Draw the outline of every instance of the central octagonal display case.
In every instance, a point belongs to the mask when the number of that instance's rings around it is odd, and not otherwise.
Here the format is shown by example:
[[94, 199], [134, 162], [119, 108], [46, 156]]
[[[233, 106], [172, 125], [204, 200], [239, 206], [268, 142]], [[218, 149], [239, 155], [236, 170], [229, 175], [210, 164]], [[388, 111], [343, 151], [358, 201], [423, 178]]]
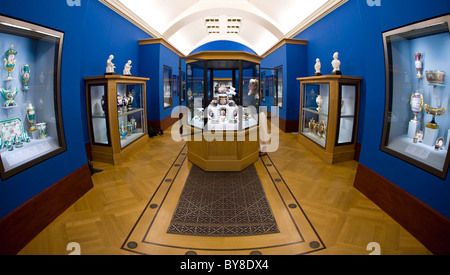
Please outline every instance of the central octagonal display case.
[[241, 171], [257, 160], [259, 154], [258, 129], [260, 89], [259, 78], [259, 57], [247, 54], [234, 58], [228, 55], [220, 56], [217, 52], [211, 55], [203, 53], [199, 56], [180, 58], [180, 75], [185, 76], [179, 80], [179, 90], [185, 94], [185, 101], [186, 111], [184, 120], [187, 125], [183, 125], [183, 136], [189, 135], [188, 142], [188, 157], [190, 161], [206, 171]]

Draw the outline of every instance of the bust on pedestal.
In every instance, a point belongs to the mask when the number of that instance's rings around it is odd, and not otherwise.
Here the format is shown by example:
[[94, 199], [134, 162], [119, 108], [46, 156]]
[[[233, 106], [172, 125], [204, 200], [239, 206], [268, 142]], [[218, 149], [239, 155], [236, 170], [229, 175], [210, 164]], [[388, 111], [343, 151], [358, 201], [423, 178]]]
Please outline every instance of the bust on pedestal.
[[321, 68], [321, 63], [319, 58], [317, 58], [316, 61], [315, 67], [315, 71], [314, 76], [321, 76], [322, 74], [320, 70]]
[[332, 64], [333, 68], [332, 75], [342, 75], [341, 70], [340, 72], [340, 67], [341, 63], [338, 59], [339, 56], [338, 52], [335, 52], [333, 56], [334, 59], [331, 64]]

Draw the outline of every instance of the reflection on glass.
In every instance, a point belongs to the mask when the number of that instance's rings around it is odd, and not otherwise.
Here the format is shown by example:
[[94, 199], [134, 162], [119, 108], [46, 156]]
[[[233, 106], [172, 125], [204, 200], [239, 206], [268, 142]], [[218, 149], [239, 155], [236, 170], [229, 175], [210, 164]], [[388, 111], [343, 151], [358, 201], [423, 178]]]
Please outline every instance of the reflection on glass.
[[118, 114], [118, 125], [121, 147], [123, 148], [130, 144], [145, 134], [146, 130], [145, 128], [146, 126], [143, 102], [143, 97], [142, 93], [143, 89], [143, 85], [137, 84], [126, 84], [122, 83], [117, 85], [117, 93], [123, 95], [124, 101], [124, 105], [123, 109], [124, 111]]
[[97, 85], [90, 85], [88, 89], [89, 89], [90, 104], [91, 111], [93, 135], [93, 139], [94, 143], [99, 144], [107, 145], [109, 144], [107, 124], [107, 114], [106, 116], [107, 108], [107, 98], [105, 94], [106, 88], [104, 84]]
[[277, 72], [277, 91], [276, 104], [281, 110], [283, 107], [283, 66], [276, 68]]
[[172, 84], [173, 86], [172, 79], [172, 68], [165, 66], [163, 68], [163, 96], [164, 100], [163, 101], [164, 105], [164, 109], [172, 106]]
[[243, 84], [242, 91], [243, 89], [242, 98], [242, 106], [246, 107], [251, 106], [259, 107], [259, 101], [260, 97], [259, 92], [260, 87], [259, 80], [259, 65], [246, 61], [242, 61], [243, 71]]
[[322, 83], [320, 84], [303, 84], [302, 88], [304, 92], [302, 102], [302, 126], [301, 133], [323, 147], [325, 147], [327, 134], [328, 117], [329, 95], [329, 83]]
[[353, 133], [355, 125], [356, 92], [356, 85], [346, 85], [342, 84], [340, 91], [340, 110], [338, 114], [339, 118], [338, 137], [337, 144], [352, 143], [353, 139]]

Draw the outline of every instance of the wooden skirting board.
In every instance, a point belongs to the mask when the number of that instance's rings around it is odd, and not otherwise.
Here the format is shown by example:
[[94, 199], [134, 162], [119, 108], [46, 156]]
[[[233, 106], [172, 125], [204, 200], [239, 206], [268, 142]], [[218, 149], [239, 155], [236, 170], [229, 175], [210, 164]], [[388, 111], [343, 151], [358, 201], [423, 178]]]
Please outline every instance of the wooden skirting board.
[[362, 164], [358, 164], [354, 185], [355, 188], [365, 195], [407, 230], [432, 252], [435, 254], [450, 254], [450, 220], [439, 213], [435, 210], [407, 192]]
[[0, 220], [0, 255], [9, 255], [16, 254], [55, 219], [93, 187], [89, 166], [86, 164], [81, 167], [46, 189], [16, 209]]

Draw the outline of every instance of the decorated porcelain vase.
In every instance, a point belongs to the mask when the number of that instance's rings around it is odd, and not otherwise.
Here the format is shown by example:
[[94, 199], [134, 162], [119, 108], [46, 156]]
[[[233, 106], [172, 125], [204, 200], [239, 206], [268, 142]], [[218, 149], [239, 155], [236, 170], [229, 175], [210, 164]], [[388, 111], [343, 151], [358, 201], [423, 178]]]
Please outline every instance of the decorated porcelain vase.
[[5, 52], [6, 59], [5, 57], [4, 62], [5, 68], [8, 73], [7, 80], [11, 80], [13, 79], [12, 75], [12, 71], [14, 70], [16, 64], [16, 60], [17, 50], [16, 52], [13, 48], [13, 44], [11, 44], [11, 46], [9, 50]]

